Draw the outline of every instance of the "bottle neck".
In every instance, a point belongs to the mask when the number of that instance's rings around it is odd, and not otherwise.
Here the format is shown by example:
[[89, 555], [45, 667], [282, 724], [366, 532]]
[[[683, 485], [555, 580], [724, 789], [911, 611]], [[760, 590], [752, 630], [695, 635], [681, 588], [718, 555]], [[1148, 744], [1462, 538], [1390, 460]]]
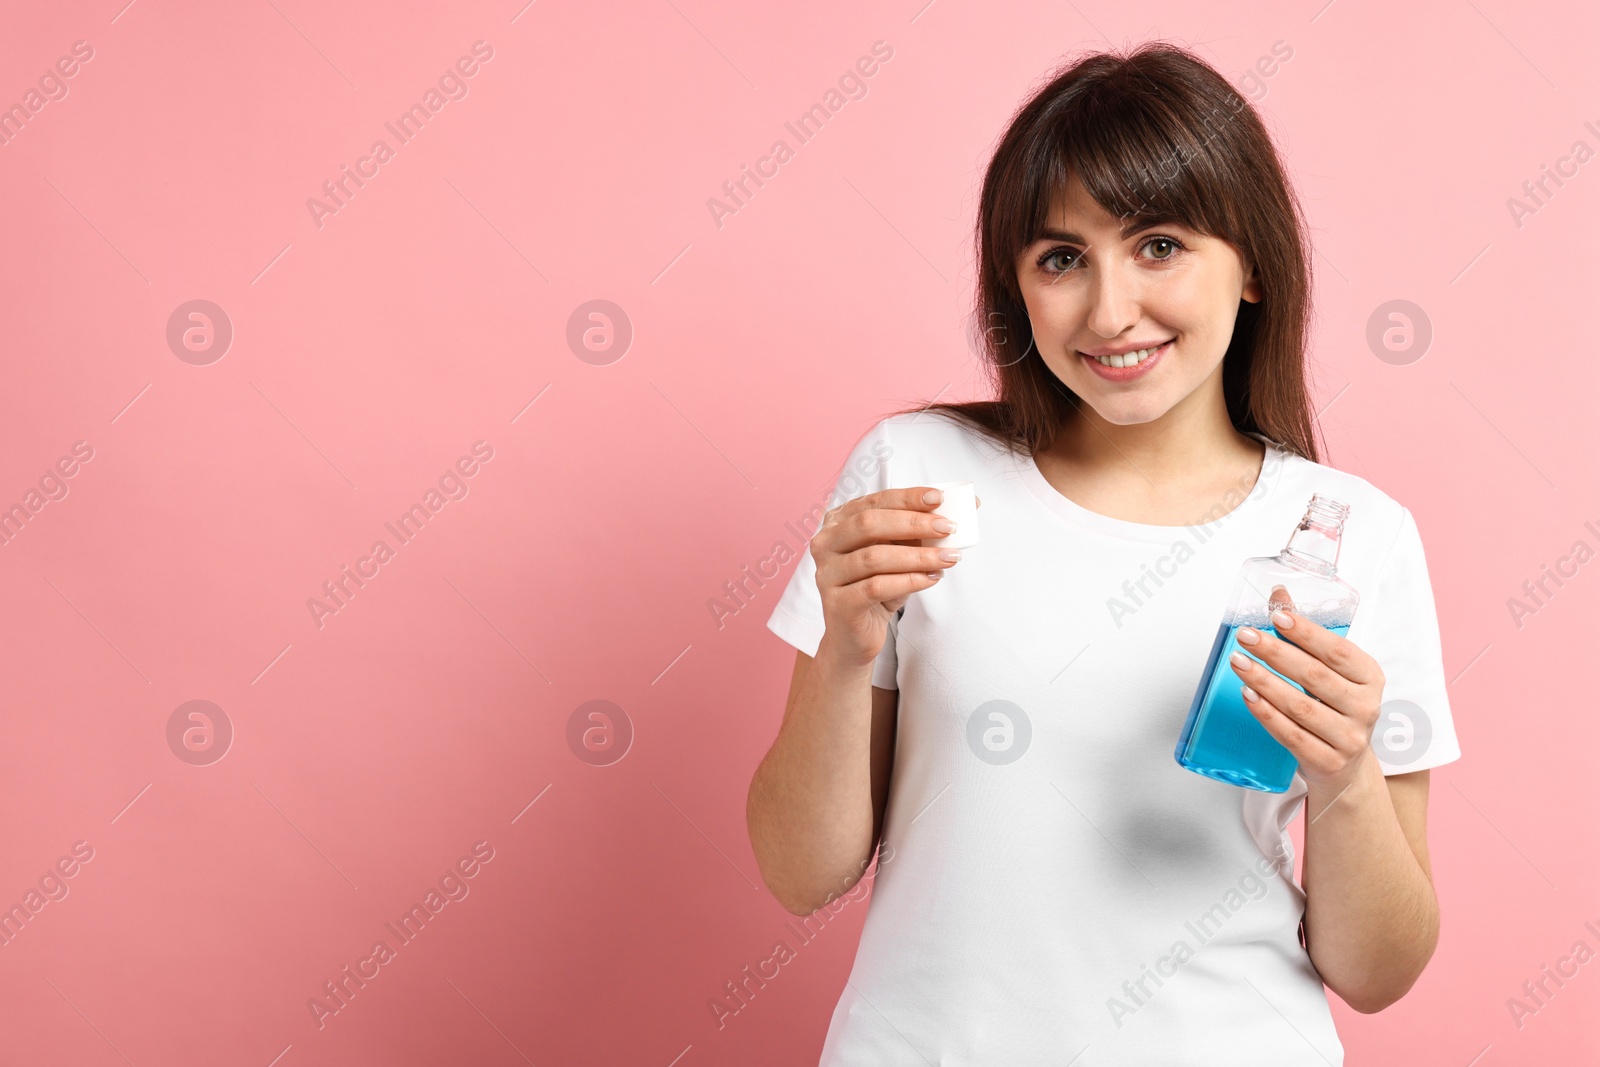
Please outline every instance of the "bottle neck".
[[1333, 573], [1336, 568], [1339, 551], [1342, 522], [1329, 522], [1321, 516], [1309, 512], [1289, 538], [1282, 553], [1286, 559], [1307, 569], [1323, 573]]

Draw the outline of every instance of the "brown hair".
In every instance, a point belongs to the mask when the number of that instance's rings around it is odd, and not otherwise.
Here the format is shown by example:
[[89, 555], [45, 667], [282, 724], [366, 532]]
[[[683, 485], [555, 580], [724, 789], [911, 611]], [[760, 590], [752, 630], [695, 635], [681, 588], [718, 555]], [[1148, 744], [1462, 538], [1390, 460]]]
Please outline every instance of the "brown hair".
[[1019, 108], [1002, 136], [984, 177], [976, 229], [977, 287], [973, 338], [999, 399], [920, 405], [894, 414], [924, 410], [945, 412], [1008, 448], [1036, 453], [1048, 449], [1080, 401], [1038, 356], [1015, 274], [1015, 260], [1043, 229], [1054, 197], [1076, 175], [1095, 202], [1119, 218], [1179, 223], [1232, 243], [1257, 271], [1263, 299], [1241, 304], [1222, 370], [1229, 419], [1240, 432], [1257, 432], [1309, 460], [1319, 461], [1305, 371], [1309, 310], [1310, 266], [1304, 220], [1272, 140], [1254, 109], [1211, 66], [1178, 45], [1153, 41], [1126, 55], [1099, 51], [1078, 60], [1056, 75]]

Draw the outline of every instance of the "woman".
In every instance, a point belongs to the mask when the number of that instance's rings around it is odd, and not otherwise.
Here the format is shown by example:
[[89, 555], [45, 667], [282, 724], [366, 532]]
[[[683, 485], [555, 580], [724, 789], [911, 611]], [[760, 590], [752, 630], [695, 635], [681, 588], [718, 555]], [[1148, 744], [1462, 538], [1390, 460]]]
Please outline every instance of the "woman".
[[[879, 860], [856, 963], [831, 1020], [822, 1064], [1319, 1065], [1343, 1062], [1324, 985], [1361, 1013], [1378, 1012], [1406, 993], [1432, 956], [1439, 929], [1425, 834], [1428, 769], [1460, 757], [1447, 699], [1434, 602], [1418, 530], [1409, 511], [1364, 480], [1319, 463], [1304, 368], [1309, 279], [1304, 227], [1271, 141], [1254, 111], [1213, 69], [1183, 50], [1157, 43], [1125, 57], [1096, 54], [1064, 70], [1017, 112], [986, 171], [977, 230], [982, 343], [999, 399], [905, 410], [878, 421], [850, 453], [833, 502], [767, 625], [798, 650], [784, 723], [750, 785], [747, 823], [764, 880], [787, 910], [804, 915], [833, 900]], [[1288, 609], [1234, 669], [1259, 722], [1300, 761], [1291, 789], [1277, 794], [1226, 784], [1179, 767], [1173, 749], [1241, 561], [1281, 550], [1316, 491], [1349, 503], [1337, 571], [1362, 597], [1346, 637]], [[983, 499], [980, 543], [961, 554], [921, 545], [944, 534], [929, 484], [971, 478]], [[1306, 807], [1303, 878], [1297, 883], [1287, 826]]]

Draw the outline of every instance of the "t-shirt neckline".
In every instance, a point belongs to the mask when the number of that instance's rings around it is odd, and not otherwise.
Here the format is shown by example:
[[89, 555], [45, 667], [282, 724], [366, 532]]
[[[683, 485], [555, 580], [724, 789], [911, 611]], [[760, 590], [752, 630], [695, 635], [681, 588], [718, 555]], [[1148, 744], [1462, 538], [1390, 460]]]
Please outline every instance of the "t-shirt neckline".
[[[1032, 495], [1049, 510], [1071, 523], [1117, 539], [1166, 544], [1196, 527], [1143, 524], [1120, 519], [1089, 510], [1066, 497], [1045, 478], [1031, 453], [1024, 452], [1018, 463], [1020, 474]], [[1211, 520], [1218, 521], [1247, 518], [1263, 507], [1276, 489], [1286, 454], [1281, 445], [1258, 432], [1244, 431], [1247, 435], [1265, 444], [1261, 468], [1247, 496], [1230, 511]]]

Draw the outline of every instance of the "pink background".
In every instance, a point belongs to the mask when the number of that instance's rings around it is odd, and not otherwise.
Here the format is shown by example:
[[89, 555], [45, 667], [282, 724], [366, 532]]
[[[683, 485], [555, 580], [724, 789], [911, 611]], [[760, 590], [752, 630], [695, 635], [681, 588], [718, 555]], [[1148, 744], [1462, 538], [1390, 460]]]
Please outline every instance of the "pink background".
[[[710, 605], [824, 496], [850, 443], [882, 412], [919, 400], [981, 395], [966, 332], [974, 203], [989, 150], [1015, 106], [1068, 50], [1164, 37], [1192, 45], [1254, 97], [1285, 152], [1317, 238], [1316, 384], [1331, 464], [1363, 475], [1413, 509], [1428, 549], [1463, 760], [1435, 772], [1430, 832], [1444, 931], [1435, 960], [1408, 998], [1376, 1017], [1333, 1006], [1351, 1064], [1599, 1063], [1600, 962], [1590, 962], [1519, 1029], [1506, 1002], [1600, 925], [1593, 686], [1574, 667], [1593, 658], [1600, 563], [1589, 562], [1519, 628], [1507, 602], [1581, 540], [1600, 549], [1594, 344], [1589, 336], [1599, 162], [1590, 162], [1519, 227], [1506, 202], [1581, 139], [1600, 149], [1594, 8], [1578, 4], [1005, 4], [630, 4], [109, 3], [8, 5], [0, 45], [0, 106], [20, 100], [81, 39], [94, 55], [0, 152], [6, 233], [0, 507], [64, 485], [0, 550], [5, 709], [0, 905], [18, 902], [81, 840], [94, 854], [0, 954], [0, 1060], [82, 1064], [814, 1064], [866, 910], [854, 902], [722, 1028], [707, 1004], [791, 932], [762, 886], [743, 823], [746, 785], [779, 722], [794, 652], [763, 628], [788, 570], [719, 622]], [[479, 841], [494, 859], [320, 1029], [308, 1004]], [[413, 103], [480, 39], [494, 50], [450, 101], [320, 228], [306, 205]], [[306, 603], [357, 561], [480, 440], [493, 457], [320, 628]], [[1419, 304], [1435, 334], [1423, 359], [1381, 361], [1365, 342], [1368, 317], [1394, 298]], [[615, 703], [635, 734], [621, 761], [591, 766], [568, 743], [568, 719], [591, 699]], [[167, 741], [173, 710], [192, 699], [215, 703], [235, 732], [223, 759], [194, 766]], [[784, 130], [881, 39], [894, 53], [809, 144]], [[168, 319], [189, 300], [213, 301], [233, 325], [231, 346], [183, 361], [167, 343]], [[581, 360], [566, 339], [573, 312], [599, 298], [621, 307], [633, 341]], [[796, 154], [720, 228], [706, 202], [782, 137]], [[1244, 73], [1281, 40], [1293, 57], [1247, 85]], [[57, 484], [45, 476], [81, 440], [94, 455]]]

